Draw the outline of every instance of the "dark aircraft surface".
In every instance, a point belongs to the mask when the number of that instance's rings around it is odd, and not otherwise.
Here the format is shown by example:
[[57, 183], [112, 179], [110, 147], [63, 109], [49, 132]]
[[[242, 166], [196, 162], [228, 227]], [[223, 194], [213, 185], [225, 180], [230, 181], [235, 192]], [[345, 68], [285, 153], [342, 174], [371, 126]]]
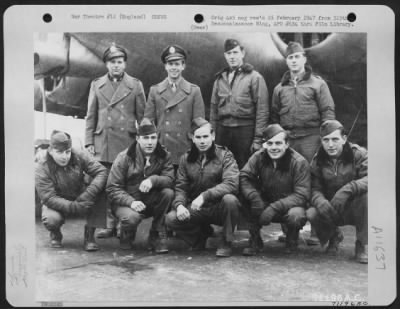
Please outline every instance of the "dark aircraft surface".
[[151, 85], [158, 83], [166, 76], [160, 56], [163, 49], [169, 44], [177, 44], [186, 49], [188, 54], [187, 65], [183, 75], [187, 80], [200, 86], [207, 111], [208, 110], [215, 73], [226, 66], [223, 54], [223, 44], [226, 38], [237, 38], [246, 49], [245, 61], [251, 63], [265, 78], [271, 95], [287, 68], [283, 54], [288, 41], [300, 41], [306, 48], [307, 58], [315, 73], [327, 81], [336, 105], [336, 118], [343, 123], [348, 130], [354, 127], [351, 133], [351, 141], [367, 146], [366, 40], [368, 36], [364, 33], [243, 33], [132, 33], [37, 33], [34, 38], [35, 110], [43, 112], [43, 85], [46, 104], [45, 108], [47, 112], [84, 118], [86, 114], [88, 93], [91, 80], [107, 73], [102, 58], [103, 52], [113, 42], [124, 46], [128, 50], [127, 73], [141, 80], [147, 93]]

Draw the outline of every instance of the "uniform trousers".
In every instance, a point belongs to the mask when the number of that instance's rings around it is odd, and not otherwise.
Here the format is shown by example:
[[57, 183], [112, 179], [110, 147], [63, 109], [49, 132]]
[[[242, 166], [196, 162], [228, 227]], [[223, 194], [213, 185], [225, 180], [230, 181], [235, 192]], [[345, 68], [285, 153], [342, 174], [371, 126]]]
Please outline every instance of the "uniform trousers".
[[227, 147], [233, 154], [237, 162], [239, 169], [240, 169], [246, 164], [248, 160], [251, 155], [251, 147], [253, 143], [254, 135], [254, 126], [241, 126], [231, 127], [225, 126], [218, 124], [216, 130], [216, 144], [222, 145]]
[[144, 218], [153, 217], [151, 231], [158, 232], [165, 232], [165, 215], [174, 197], [174, 191], [168, 187], [160, 190], [152, 190], [147, 193], [141, 193], [140, 201], [144, 203], [147, 207], [142, 211], [138, 212], [129, 207], [113, 205], [115, 215], [117, 216], [121, 223], [121, 229], [135, 231], [137, 227]]
[[233, 241], [233, 235], [239, 216], [239, 201], [236, 196], [230, 194], [226, 194], [219, 203], [214, 204], [203, 207], [199, 210], [193, 210], [189, 208], [188, 209], [190, 213], [190, 218], [183, 221], [181, 221], [177, 218], [177, 214], [176, 210], [173, 210], [166, 215], [166, 223], [167, 227], [175, 231], [177, 236], [187, 242], [189, 245], [193, 246], [199, 239], [211, 236], [207, 233], [210, 224], [218, 225], [223, 227], [222, 232], [222, 236], [225, 241], [229, 242]]
[[320, 241], [327, 240], [334, 235], [337, 226], [352, 225], [356, 227], [356, 239], [363, 245], [368, 245], [368, 202], [367, 193], [355, 197], [350, 200], [340, 209], [335, 209], [339, 216], [338, 221], [336, 225], [323, 220], [315, 207], [312, 207], [307, 210], [307, 217], [316, 231], [318, 236], [323, 239]]

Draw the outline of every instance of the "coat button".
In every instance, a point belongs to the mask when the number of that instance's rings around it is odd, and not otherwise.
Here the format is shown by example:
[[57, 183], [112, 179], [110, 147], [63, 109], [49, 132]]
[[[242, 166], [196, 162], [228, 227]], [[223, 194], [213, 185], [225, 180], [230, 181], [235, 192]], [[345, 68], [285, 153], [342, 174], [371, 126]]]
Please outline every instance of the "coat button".
[[122, 120], [125, 118], [122, 116], [119, 118]]
[[168, 132], [167, 134], [166, 132], [165, 136], [169, 136]]
[[124, 128], [120, 128], [121, 131], [124, 131]]
[[180, 136], [182, 135], [179, 133], [177, 133], [178, 138]]
[[171, 123], [168, 121], [166, 121], [165, 124], [168, 125]]
[[108, 117], [108, 120], [111, 121], [111, 117]]
[[182, 112], [182, 109], [179, 109], [179, 112]]
[[121, 108], [124, 108], [124, 105], [121, 105]]

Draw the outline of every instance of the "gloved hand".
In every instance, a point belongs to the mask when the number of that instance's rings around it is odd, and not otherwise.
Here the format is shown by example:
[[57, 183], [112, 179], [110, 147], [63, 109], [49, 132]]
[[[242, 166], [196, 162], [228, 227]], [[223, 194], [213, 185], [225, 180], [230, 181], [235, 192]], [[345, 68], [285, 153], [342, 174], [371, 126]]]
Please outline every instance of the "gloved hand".
[[83, 201], [79, 202], [77, 201], [73, 201], [70, 206], [70, 213], [73, 214], [77, 214], [84, 215], [88, 213], [94, 205], [94, 202], [90, 201]]
[[250, 206], [251, 208], [251, 214], [254, 218], [258, 219], [263, 211], [265, 207], [265, 206], [264, 202], [259, 200], [254, 200], [256, 201], [252, 201]]
[[344, 187], [339, 190], [338, 190], [334, 196], [331, 200], [330, 203], [335, 210], [340, 214], [343, 214], [345, 206], [348, 200], [352, 195], [352, 194], [351, 190], [350, 190], [345, 187]]
[[339, 215], [329, 201], [324, 201], [326, 202], [321, 203], [316, 207], [320, 216], [322, 220], [328, 223], [333, 223], [338, 222], [339, 218]]
[[271, 222], [273, 218], [276, 214], [276, 212], [272, 207], [268, 206], [261, 214], [259, 221], [260, 224], [263, 225], [269, 225]]

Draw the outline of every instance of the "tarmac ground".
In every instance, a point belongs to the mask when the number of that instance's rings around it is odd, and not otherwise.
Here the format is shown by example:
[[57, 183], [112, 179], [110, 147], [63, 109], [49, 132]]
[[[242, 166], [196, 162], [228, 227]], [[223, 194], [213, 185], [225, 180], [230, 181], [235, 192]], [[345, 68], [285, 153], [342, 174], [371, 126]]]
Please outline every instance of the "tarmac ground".
[[289, 254], [284, 252], [285, 244], [277, 241], [281, 229], [279, 224], [272, 224], [262, 229], [264, 244], [263, 252], [254, 257], [241, 256], [242, 249], [247, 245], [249, 236], [248, 231], [236, 231], [233, 246], [233, 255], [229, 258], [216, 258], [215, 253], [217, 238], [209, 238], [206, 250], [199, 252], [190, 251], [184, 242], [174, 237], [168, 240], [169, 254], [158, 255], [146, 249], [147, 233], [152, 219], [144, 220], [138, 230], [135, 249], [126, 251], [119, 249], [119, 238], [97, 239], [100, 249], [96, 252], [87, 252], [83, 250], [83, 235], [84, 219], [69, 219], [62, 228], [64, 248], [54, 249], [49, 247], [49, 234], [40, 221], [36, 221], [36, 279], [36, 300], [44, 302], [53, 302], [78, 303], [83, 306], [88, 305], [92, 302], [117, 305], [121, 302], [128, 302], [134, 305], [149, 306], [157, 304], [172, 306], [216, 304], [255, 305], [284, 301], [297, 302], [322, 301], [331, 303], [338, 300], [359, 301], [367, 300], [368, 282], [368, 264], [358, 264], [354, 257], [355, 229], [351, 226], [342, 227], [345, 238], [336, 257], [326, 254], [321, 246], [307, 246], [304, 239], [309, 235], [309, 224], [301, 231], [298, 252]]

